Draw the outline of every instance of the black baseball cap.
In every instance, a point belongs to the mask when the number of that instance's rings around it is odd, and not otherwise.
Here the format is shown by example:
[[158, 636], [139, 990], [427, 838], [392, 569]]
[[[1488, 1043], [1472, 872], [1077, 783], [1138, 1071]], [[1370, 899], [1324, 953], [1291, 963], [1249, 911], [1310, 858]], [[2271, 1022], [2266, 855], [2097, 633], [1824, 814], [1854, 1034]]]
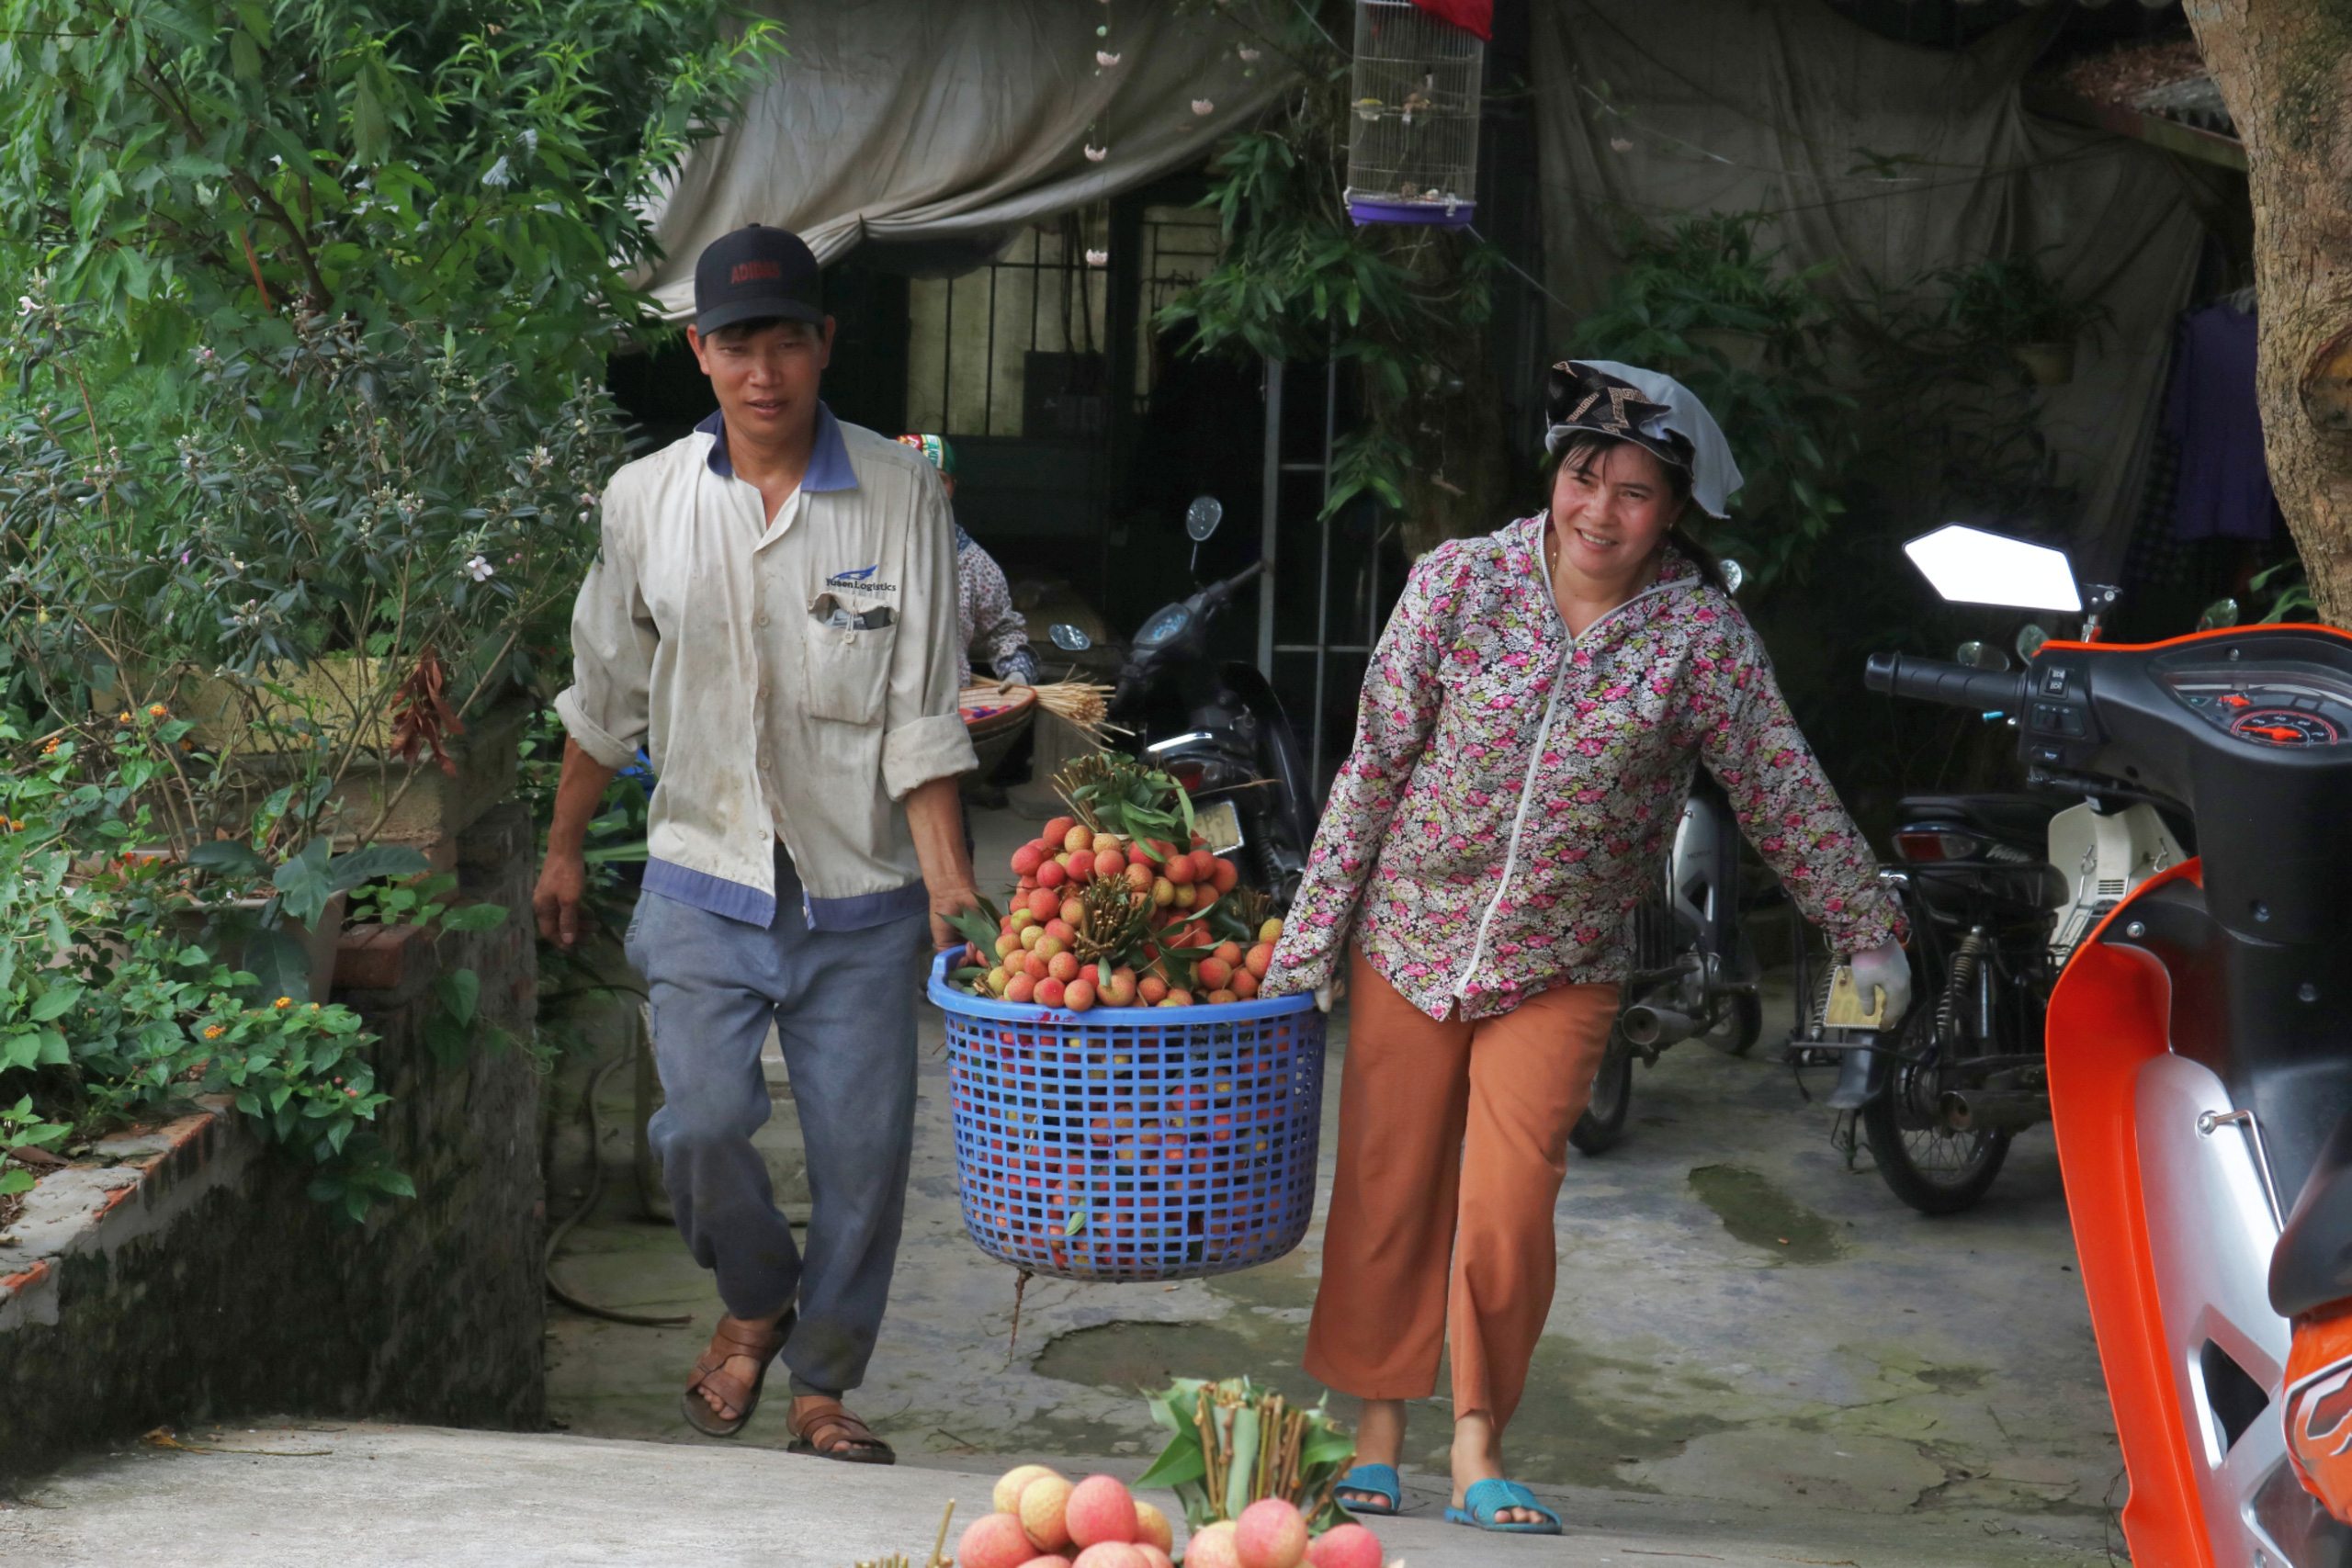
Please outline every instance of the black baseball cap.
[[695, 327], [704, 335], [739, 321], [777, 318], [797, 320], [822, 327], [821, 271], [809, 247], [795, 232], [753, 223], [714, 241], [700, 254], [695, 268]]

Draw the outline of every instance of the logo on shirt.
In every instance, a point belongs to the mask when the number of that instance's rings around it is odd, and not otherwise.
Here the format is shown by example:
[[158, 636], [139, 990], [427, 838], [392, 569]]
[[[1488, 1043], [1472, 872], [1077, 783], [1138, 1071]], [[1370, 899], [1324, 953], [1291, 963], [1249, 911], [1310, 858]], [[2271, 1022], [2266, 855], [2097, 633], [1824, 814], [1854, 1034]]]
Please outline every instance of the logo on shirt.
[[837, 573], [825, 580], [828, 588], [872, 596], [895, 593], [899, 585], [875, 580], [880, 567], [877, 563], [862, 569], [847, 570]]

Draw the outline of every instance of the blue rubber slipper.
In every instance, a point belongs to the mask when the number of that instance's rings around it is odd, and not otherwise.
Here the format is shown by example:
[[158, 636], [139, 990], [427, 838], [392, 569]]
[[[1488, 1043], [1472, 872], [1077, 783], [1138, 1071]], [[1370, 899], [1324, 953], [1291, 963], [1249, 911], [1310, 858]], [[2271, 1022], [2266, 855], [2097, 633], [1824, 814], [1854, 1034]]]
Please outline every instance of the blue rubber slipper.
[[1385, 1464], [1367, 1464], [1353, 1467], [1336, 1484], [1334, 1491], [1351, 1491], [1377, 1495], [1385, 1500], [1385, 1506], [1357, 1502], [1341, 1502], [1340, 1506], [1352, 1514], [1378, 1517], [1395, 1516], [1402, 1512], [1401, 1481], [1396, 1467]]
[[[1557, 1515], [1541, 1504], [1528, 1489], [1518, 1483], [1492, 1478], [1474, 1484], [1465, 1491], [1465, 1507], [1448, 1506], [1444, 1515], [1446, 1521], [1493, 1532], [1557, 1535], [1563, 1530]], [[1542, 1516], [1536, 1522], [1498, 1522], [1499, 1512], [1512, 1508], [1532, 1511]]]

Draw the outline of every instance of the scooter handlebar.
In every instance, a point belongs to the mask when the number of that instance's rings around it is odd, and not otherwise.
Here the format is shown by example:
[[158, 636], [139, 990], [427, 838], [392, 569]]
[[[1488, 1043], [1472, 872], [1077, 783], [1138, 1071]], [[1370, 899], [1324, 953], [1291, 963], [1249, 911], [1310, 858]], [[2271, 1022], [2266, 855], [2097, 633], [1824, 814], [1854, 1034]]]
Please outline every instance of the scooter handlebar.
[[1864, 672], [1864, 684], [1873, 691], [1979, 710], [2018, 711], [2027, 701], [2028, 675], [2022, 672], [1985, 671], [1958, 664], [1883, 652], [1869, 655]]

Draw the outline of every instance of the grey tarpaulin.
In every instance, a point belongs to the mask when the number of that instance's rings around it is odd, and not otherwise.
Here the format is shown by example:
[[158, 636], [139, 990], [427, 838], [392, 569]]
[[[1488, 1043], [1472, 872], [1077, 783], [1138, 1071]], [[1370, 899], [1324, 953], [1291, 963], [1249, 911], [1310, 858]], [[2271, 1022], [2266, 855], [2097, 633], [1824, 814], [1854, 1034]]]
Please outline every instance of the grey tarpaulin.
[[[642, 281], [673, 320], [691, 311], [693, 261], [710, 240], [752, 220], [797, 230], [828, 263], [862, 241], [971, 243], [976, 260], [1017, 228], [1116, 194], [1206, 155], [1215, 136], [1255, 118], [1292, 80], [1272, 49], [1252, 63], [1238, 55], [1251, 40], [1209, 8], [1076, 0], [760, 0], [751, 8], [785, 25], [787, 54], [731, 127], [694, 152], [653, 218], [666, 258]], [[1083, 151], [1108, 113], [1104, 159], [1090, 162]], [[1097, 46], [1117, 52], [1118, 64], [1097, 70]]]
[[2052, 33], [2057, 12], [2020, 18], [1956, 53], [1895, 44], [1847, 20], [1821, 0], [1645, 0], [1641, 6], [1555, 0], [1537, 6], [1534, 49], [1548, 284], [1571, 310], [1600, 299], [1613, 264], [1611, 207], [1656, 219], [1679, 210], [1770, 210], [1781, 216], [1770, 236], [1796, 267], [1834, 257], [1841, 266], [1825, 284], [1860, 295], [1878, 285], [1897, 287], [1928, 268], [2051, 246], [2043, 259], [2064, 288], [2107, 304], [2115, 321], [2100, 344], [2082, 344], [2075, 380], [2046, 390], [2042, 430], [2082, 497], [2075, 552], [2078, 572], [2096, 578], [2114, 571], [2126, 542], [2174, 324], [2192, 280], [2201, 234], [2177, 160], [2135, 141], [2034, 119], [2018, 107], [2017, 84]]

